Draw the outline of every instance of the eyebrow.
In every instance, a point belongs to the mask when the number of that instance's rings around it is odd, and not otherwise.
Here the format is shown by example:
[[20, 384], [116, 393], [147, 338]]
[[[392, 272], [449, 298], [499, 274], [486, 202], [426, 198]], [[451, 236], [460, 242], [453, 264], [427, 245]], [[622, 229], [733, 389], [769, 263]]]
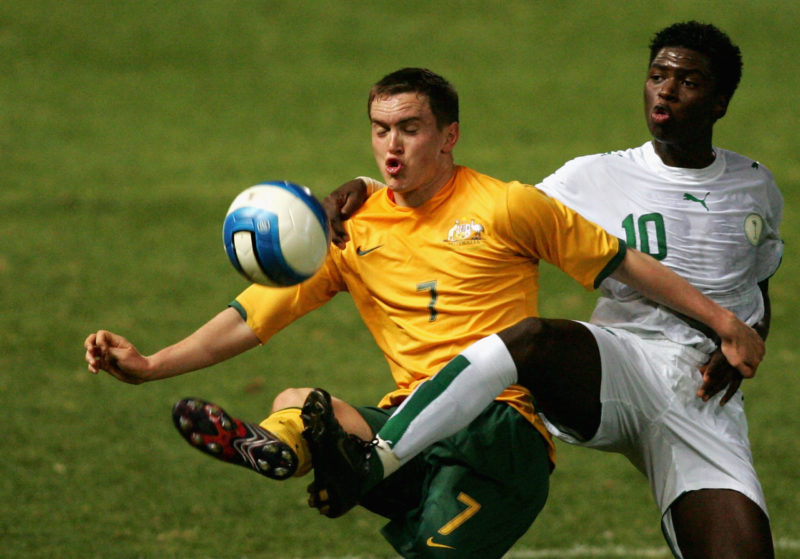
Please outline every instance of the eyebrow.
[[655, 69], [665, 71], [672, 70], [679, 74], [684, 75], [697, 74], [705, 78], [709, 79], [713, 79], [713, 75], [710, 74], [698, 68], [677, 68], [672, 65], [664, 64], [660, 64], [656, 62], [652, 62], [649, 69]]
[[[401, 126], [415, 121], [421, 121], [423, 117], [417, 116], [411, 116], [413, 117], [406, 118], [401, 120], [396, 123], [397, 126]], [[371, 117], [371, 123], [379, 125], [387, 128], [390, 126], [385, 122]]]

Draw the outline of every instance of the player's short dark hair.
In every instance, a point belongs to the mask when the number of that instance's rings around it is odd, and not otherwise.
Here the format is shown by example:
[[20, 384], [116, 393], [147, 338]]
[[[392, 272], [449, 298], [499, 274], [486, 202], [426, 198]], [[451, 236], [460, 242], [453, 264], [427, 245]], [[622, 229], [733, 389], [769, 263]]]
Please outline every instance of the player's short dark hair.
[[693, 50], [709, 57], [711, 67], [718, 92], [725, 95], [729, 98], [733, 96], [741, 78], [742, 70], [742, 60], [740, 50], [723, 31], [711, 24], [707, 24], [694, 21], [688, 21], [673, 24], [663, 29], [655, 34], [650, 44], [650, 64], [662, 48], [669, 47], [681, 47]]
[[408, 67], [393, 72], [385, 76], [371, 88], [368, 100], [368, 116], [373, 101], [376, 97], [396, 95], [402, 93], [414, 92], [426, 96], [429, 100], [431, 110], [436, 120], [439, 129], [459, 120], [459, 106], [458, 95], [454, 87], [446, 79], [430, 70], [423, 68]]

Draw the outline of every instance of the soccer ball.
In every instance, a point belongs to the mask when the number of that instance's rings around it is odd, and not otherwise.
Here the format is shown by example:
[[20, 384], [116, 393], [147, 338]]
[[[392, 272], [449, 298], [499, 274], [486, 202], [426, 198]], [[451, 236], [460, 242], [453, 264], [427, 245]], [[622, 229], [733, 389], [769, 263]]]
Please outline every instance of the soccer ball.
[[247, 279], [256, 283], [273, 286], [289, 286], [302, 282], [316, 273], [325, 261], [330, 240], [326, 215], [321, 204], [306, 187], [285, 181], [275, 181], [258, 184], [245, 190], [236, 197], [228, 210], [223, 227], [223, 241], [228, 258], [235, 268]]

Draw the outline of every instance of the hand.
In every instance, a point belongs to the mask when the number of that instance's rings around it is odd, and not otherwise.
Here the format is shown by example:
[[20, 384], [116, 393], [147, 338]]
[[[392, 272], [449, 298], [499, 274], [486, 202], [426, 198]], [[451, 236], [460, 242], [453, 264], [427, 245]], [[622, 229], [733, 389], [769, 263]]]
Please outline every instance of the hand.
[[343, 184], [323, 199], [322, 203], [327, 215], [330, 227], [332, 241], [339, 249], [344, 249], [350, 239], [345, 230], [343, 222], [350, 218], [356, 210], [360, 208], [368, 197], [367, 187], [361, 179], [354, 179]]
[[744, 378], [751, 378], [755, 375], [757, 368], [765, 354], [765, 342], [755, 330], [741, 321], [731, 312], [730, 317], [724, 328], [724, 332], [718, 331], [721, 341], [720, 348], [727, 361], [741, 373]]
[[88, 364], [88, 370], [96, 375], [102, 369], [120, 381], [132, 384], [141, 384], [147, 380], [148, 360], [138, 352], [134, 346], [123, 337], [108, 331], [101, 330], [88, 336], [83, 344], [86, 349], [85, 358]]
[[720, 401], [720, 405], [724, 406], [736, 392], [740, 386], [743, 379], [742, 374], [728, 363], [720, 349], [717, 349], [711, 356], [708, 362], [699, 368], [703, 376], [703, 383], [696, 395], [706, 402], [721, 390], [727, 386], [727, 390]]

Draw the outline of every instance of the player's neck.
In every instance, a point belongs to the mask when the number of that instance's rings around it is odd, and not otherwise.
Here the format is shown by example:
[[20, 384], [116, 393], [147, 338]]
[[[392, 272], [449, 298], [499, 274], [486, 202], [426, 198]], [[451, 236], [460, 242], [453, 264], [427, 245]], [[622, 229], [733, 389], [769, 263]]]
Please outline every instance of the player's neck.
[[704, 168], [710, 165], [714, 162], [716, 156], [712, 146], [711, 137], [705, 141], [689, 144], [668, 143], [653, 139], [654, 150], [664, 164], [671, 167], [689, 168], [698, 169]]
[[[455, 173], [455, 166], [451, 161], [449, 165], [442, 166], [436, 174], [429, 180], [413, 189], [410, 189], [404, 192], [399, 190], [393, 192], [395, 203], [400, 206], [407, 207], [419, 207], [434, 197], [453, 177]], [[391, 188], [391, 182], [388, 186]]]

